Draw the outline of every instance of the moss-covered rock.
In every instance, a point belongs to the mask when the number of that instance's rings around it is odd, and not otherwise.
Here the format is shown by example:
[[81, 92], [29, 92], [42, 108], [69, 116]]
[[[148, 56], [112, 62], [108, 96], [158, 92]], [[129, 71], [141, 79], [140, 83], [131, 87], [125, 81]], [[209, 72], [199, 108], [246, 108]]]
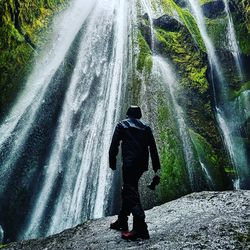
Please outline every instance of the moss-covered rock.
[[206, 139], [191, 129], [189, 131], [192, 142], [197, 155], [201, 165], [203, 173], [204, 176], [208, 186], [213, 190], [214, 189], [218, 189], [223, 190], [225, 187], [225, 178], [222, 176], [226, 176], [225, 171], [226, 168], [228, 172], [229, 171], [234, 172], [233, 168], [229, 166], [225, 166], [223, 170], [220, 166], [221, 162], [221, 161], [210, 143], [208, 143]]
[[216, 0], [214, 1], [210, 1], [202, 2], [202, 6], [203, 14], [208, 18], [216, 18], [222, 15], [223, 15], [224, 9], [225, 11], [225, 6], [223, 0]]
[[238, 42], [239, 40], [239, 45], [242, 53], [246, 55], [250, 55], [250, 4], [248, 0], [230, 0], [229, 2], [229, 6], [231, 11], [233, 15], [233, 18]]
[[[200, 188], [221, 189], [226, 188], [230, 185], [227, 178], [228, 176], [224, 169], [231, 169], [231, 166], [224, 150], [224, 145], [221, 139], [216, 120], [213, 114], [213, 110], [212, 101], [213, 97], [212, 88], [208, 78], [208, 62], [203, 43], [196, 23], [189, 11], [180, 8], [172, 0], [164, 1], [164, 6], [167, 10], [168, 14], [161, 18], [165, 23], [154, 21], [155, 37], [155, 52], [171, 60], [174, 66], [180, 86], [176, 99], [186, 114], [185, 118], [187, 125], [193, 132], [190, 136], [192, 140], [195, 159], [200, 164], [194, 164]], [[171, 104], [164, 102], [158, 102], [163, 97], [158, 93], [157, 111], [158, 115], [157, 120], [157, 130], [159, 134], [159, 138], [161, 161], [163, 165], [162, 172], [162, 183], [160, 187], [160, 195], [161, 199], [171, 199], [190, 190], [190, 185], [183, 155], [183, 145], [174, 126], [170, 126], [169, 120], [173, 119], [173, 114], [171, 114]], [[214, 183], [207, 182], [205, 169], [203, 168], [207, 164], [214, 179]], [[183, 185], [180, 192], [175, 190], [176, 185]], [[180, 22], [168, 15], [176, 15], [177, 12]], [[179, 183], [181, 179], [184, 183]], [[173, 25], [173, 19], [174, 23], [179, 25]]]
[[228, 25], [228, 21], [227, 16], [224, 15], [220, 17], [215, 19], [206, 19], [206, 25], [208, 34], [216, 50], [217, 49], [229, 49], [228, 46], [228, 38], [227, 40], [228, 34], [228, 28], [227, 30]]
[[236, 98], [240, 96], [243, 92], [248, 91], [250, 90], [250, 81], [247, 82], [242, 84], [240, 88], [234, 92], [234, 98]]
[[183, 195], [191, 191], [191, 188], [185, 164], [182, 145], [178, 132], [177, 125], [174, 119], [175, 115], [171, 109], [170, 104], [166, 102], [166, 93], [159, 93], [158, 95], [157, 126], [159, 137], [160, 158], [162, 167], [161, 172], [161, 178], [160, 187], [158, 191], [159, 199], [162, 202], [174, 199]]
[[204, 51], [206, 50], [205, 47], [204, 43], [202, 39], [196, 22], [194, 18], [188, 10], [189, 9], [183, 8], [182, 8], [176, 4], [174, 0], [163, 0], [162, 3], [162, 7], [166, 13], [172, 16], [174, 16], [178, 15], [178, 17], [189, 31], [189, 32], [193, 37], [195, 41], [201, 50]]
[[150, 72], [152, 67], [152, 54], [149, 46], [145, 39], [140, 31], [138, 31], [138, 37], [139, 51], [139, 55], [137, 61], [137, 70], [141, 72], [144, 69], [144, 67], [147, 72]]

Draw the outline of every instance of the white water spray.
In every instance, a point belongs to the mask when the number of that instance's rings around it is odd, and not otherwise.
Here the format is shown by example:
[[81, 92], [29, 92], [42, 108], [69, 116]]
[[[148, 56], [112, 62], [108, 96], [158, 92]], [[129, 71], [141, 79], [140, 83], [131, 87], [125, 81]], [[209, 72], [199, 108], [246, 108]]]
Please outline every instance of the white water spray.
[[103, 1], [99, 0], [95, 6], [83, 35], [76, 65], [66, 97], [56, 137], [45, 174], [45, 181], [36, 201], [29, 224], [25, 232], [25, 238], [35, 237], [39, 231], [39, 225], [42, 224], [48, 202], [55, 187], [55, 182], [63, 172], [63, 178], [55, 209], [51, 216], [48, 234], [52, 234], [73, 226], [89, 218], [103, 217], [105, 207], [106, 189], [110, 182], [107, 159], [109, 146], [115, 123], [119, 117], [122, 95], [122, 90], [127, 78], [126, 65], [127, 61], [126, 54], [128, 50], [128, 12], [131, 4], [124, 0]]
[[[199, 4], [198, 0], [186, 0], [188, 1], [195, 18], [206, 48], [210, 64], [217, 76], [219, 81], [218, 80], [217, 86], [213, 86], [214, 88], [214, 95], [216, 106], [216, 117], [222, 133], [224, 142], [227, 149], [229, 153], [232, 163], [234, 167], [236, 176], [234, 182], [238, 179], [245, 176], [245, 174], [249, 175], [249, 171], [247, 166], [246, 151], [245, 146], [242, 140], [239, 143], [237, 139], [233, 134], [238, 134], [237, 122], [236, 119], [237, 115], [231, 104], [228, 102], [229, 98], [228, 87], [225, 81], [218, 58], [211, 40], [207, 33], [205, 21], [200, 4]], [[219, 104], [217, 100], [218, 96], [220, 100]], [[215, 93], [217, 89], [218, 93]], [[235, 41], [235, 37], [233, 40]]]
[[22, 93], [16, 102], [10, 113], [0, 128], [0, 150], [4, 148], [6, 142], [12, 137], [14, 137], [12, 148], [10, 153], [5, 157], [4, 161], [1, 165], [1, 175], [6, 179], [12, 171], [11, 167], [17, 160], [20, 154], [20, 150], [25, 142], [34, 120], [37, 115], [37, 112], [43, 101], [45, 93], [53, 76], [65, 57], [67, 52], [75, 37], [79, 31], [83, 23], [93, 7], [95, 1], [87, 0], [86, 1], [83, 9], [81, 0], [75, 0], [70, 6], [56, 21], [55, 24], [56, 28], [54, 33], [54, 37], [50, 45], [44, 53], [44, 56], [37, 62], [32, 74], [30, 76]]
[[243, 79], [242, 66], [242, 64], [240, 56], [240, 52], [236, 37], [233, 21], [232, 17], [227, 0], [223, 0], [225, 6], [225, 10], [227, 15], [228, 23], [227, 32], [229, 44], [228, 45], [233, 55], [239, 76], [241, 80]]

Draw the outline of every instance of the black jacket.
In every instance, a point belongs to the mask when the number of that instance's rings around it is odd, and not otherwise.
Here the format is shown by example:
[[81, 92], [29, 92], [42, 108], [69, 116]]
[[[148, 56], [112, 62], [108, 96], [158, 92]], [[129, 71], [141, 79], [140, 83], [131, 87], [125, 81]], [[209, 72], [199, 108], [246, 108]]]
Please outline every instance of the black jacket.
[[151, 128], [138, 119], [128, 118], [118, 123], [115, 129], [110, 148], [109, 153], [109, 160], [110, 168], [116, 169], [116, 157], [118, 153], [119, 149], [120, 141], [122, 141], [122, 150], [123, 164], [123, 168], [135, 168], [140, 169], [144, 171], [148, 170], [148, 166], [149, 152], [150, 151], [151, 158], [154, 171], [160, 170], [160, 163], [158, 154], [154, 138], [152, 133]]

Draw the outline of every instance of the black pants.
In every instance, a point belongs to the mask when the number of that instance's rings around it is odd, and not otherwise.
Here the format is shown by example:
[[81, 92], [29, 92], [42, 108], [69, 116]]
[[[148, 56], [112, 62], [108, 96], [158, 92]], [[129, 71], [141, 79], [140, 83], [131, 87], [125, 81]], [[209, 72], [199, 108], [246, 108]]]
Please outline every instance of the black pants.
[[119, 219], [122, 220], [127, 220], [127, 216], [129, 216], [131, 212], [133, 216], [133, 230], [138, 231], [143, 231], [147, 230], [147, 226], [145, 222], [145, 214], [141, 204], [138, 187], [139, 180], [141, 176], [143, 173], [143, 171], [134, 169], [133, 168], [127, 169], [123, 168], [123, 177], [122, 198], [122, 205], [121, 210], [119, 214]]

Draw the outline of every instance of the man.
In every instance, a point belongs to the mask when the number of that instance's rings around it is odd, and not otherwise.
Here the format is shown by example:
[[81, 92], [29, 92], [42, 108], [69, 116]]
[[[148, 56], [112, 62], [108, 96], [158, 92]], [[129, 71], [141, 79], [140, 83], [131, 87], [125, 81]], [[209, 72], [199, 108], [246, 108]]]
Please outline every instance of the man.
[[[134, 240], [138, 238], [146, 239], [150, 238], [145, 220], [145, 214], [141, 204], [138, 189], [138, 183], [143, 172], [148, 170], [149, 150], [151, 156], [153, 168], [156, 173], [159, 168], [160, 170], [160, 162], [154, 138], [150, 127], [144, 124], [140, 119], [142, 115], [140, 107], [131, 105], [127, 112], [127, 118], [117, 124], [112, 140], [109, 152], [109, 158], [110, 168], [115, 171], [116, 167], [116, 157], [118, 153], [120, 141], [122, 141], [122, 153], [123, 163], [122, 170], [123, 174], [122, 201], [122, 205], [121, 210], [116, 221], [110, 225], [110, 229], [122, 230], [122, 238], [127, 239]], [[128, 233], [128, 217], [132, 213], [133, 217], [133, 230]]]

